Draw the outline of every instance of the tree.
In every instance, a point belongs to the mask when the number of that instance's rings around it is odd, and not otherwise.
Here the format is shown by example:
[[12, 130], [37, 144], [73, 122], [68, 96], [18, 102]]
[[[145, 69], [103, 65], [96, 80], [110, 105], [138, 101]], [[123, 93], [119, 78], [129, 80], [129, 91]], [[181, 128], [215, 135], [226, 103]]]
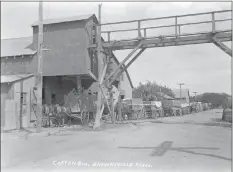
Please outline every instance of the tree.
[[149, 101], [162, 100], [163, 95], [162, 97], [161, 93], [169, 96], [174, 97], [174, 95], [171, 89], [165, 86], [161, 86], [159, 85], [155, 82], [147, 81], [147, 83], [143, 84], [140, 82], [138, 86], [133, 90], [133, 98], [140, 98], [144, 101]]
[[197, 96], [197, 101], [205, 103], [210, 103], [214, 106], [212, 107], [217, 107], [222, 106], [224, 108], [231, 108], [231, 96], [227, 95], [229, 94], [221, 93], [205, 93]]

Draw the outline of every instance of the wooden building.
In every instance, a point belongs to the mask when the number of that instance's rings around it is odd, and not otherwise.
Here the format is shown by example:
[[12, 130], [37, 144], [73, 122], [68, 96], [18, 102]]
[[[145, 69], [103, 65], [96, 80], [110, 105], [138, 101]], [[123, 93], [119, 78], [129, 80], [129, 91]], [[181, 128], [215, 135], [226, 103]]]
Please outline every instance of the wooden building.
[[35, 80], [35, 79], [34, 75], [30, 74], [23, 74], [19, 75], [1, 75], [1, 125], [4, 130], [12, 130], [18, 128], [25, 127], [25, 128], [30, 126], [30, 121], [36, 120], [36, 116], [31, 115], [31, 107], [30, 102], [32, 90], [30, 89], [34, 86]]
[[[93, 23], [98, 23], [97, 19], [95, 15], [86, 15], [80, 16], [59, 19], [49, 19], [43, 21], [43, 28], [44, 32], [43, 37], [43, 96], [42, 94], [43, 104], [58, 104], [63, 105], [65, 102], [65, 98], [68, 94], [74, 88], [83, 92], [88, 90], [94, 93], [96, 92], [95, 83], [98, 76], [98, 64], [96, 52], [92, 52], [88, 48], [91, 43], [95, 42], [95, 37]], [[10, 39], [1, 40], [1, 71], [2, 75], [36, 74], [37, 70], [37, 65], [38, 61], [36, 51], [37, 51], [38, 35], [38, 24], [37, 22], [32, 25], [33, 36], [31, 37]], [[132, 98], [132, 90], [133, 86], [131, 80], [127, 71], [113, 83], [118, 89], [121, 82], [121, 92], [125, 93], [125, 98]], [[107, 74], [110, 74], [119, 63], [115, 55], [113, 59], [108, 65]], [[102, 55], [104, 58], [107, 54], [103, 51]], [[104, 61], [100, 64], [103, 68]]]
[[180, 95], [180, 89], [174, 89], [172, 90], [175, 96], [175, 99], [178, 100], [183, 103], [190, 103], [190, 97], [189, 90], [187, 89], [181, 89], [181, 98]]

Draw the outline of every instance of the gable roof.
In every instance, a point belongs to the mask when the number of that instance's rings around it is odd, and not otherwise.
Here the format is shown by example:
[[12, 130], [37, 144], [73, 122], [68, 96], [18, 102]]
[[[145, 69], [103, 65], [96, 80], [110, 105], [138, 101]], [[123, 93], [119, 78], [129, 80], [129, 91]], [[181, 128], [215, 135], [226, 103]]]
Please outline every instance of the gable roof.
[[[181, 89], [181, 98], [189, 98], [189, 90], [187, 89]], [[175, 98], [180, 98], [180, 89], [174, 89], [172, 90], [175, 96]]]
[[31, 49], [27, 47], [32, 44], [32, 37], [23, 37], [19, 38], [3, 39], [1, 39], [1, 57], [19, 56], [26, 55], [32, 55], [36, 53], [36, 51], [31, 50]]
[[[51, 19], [47, 19], [43, 20], [43, 24], [45, 25], [50, 24], [55, 24], [67, 22], [78, 21], [86, 20], [92, 17], [95, 17], [95, 14], [86, 14], [88, 15], [83, 15], [75, 16], [60, 18]], [[32, 27], [37, 26], [38, 26], [38, 21], [37, 21], [31, 25]]]

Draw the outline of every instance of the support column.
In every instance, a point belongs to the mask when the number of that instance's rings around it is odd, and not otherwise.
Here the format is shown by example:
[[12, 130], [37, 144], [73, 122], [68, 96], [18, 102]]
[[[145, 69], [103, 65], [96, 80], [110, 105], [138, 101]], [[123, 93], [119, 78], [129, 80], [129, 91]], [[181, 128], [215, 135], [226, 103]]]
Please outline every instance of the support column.
[[114, 108], [114, 104], [113, 93], [112, 89], [109, 89], [110, 97], [110, 103], [111, 101], [110, 106], [112, 118], [112, 122], [115, 123], [115, 117]]
[[121, 95], [119, 95], [118, 100], [118, 115], [119, 121], [122, 121], [122, 100]]
[[118, 97], [118, 117], [119, 121], [122, 121], [122, 113], [121, 108], [122, 110], [122, 104], [121, 91], [121, 82], [120, 80], [118, 87], [118, 89], [120, 93]]
[[81, 77], [79, 76], [76, 77], [77, 81], [77, 89], [78, 95], [80, 95], [82, 91], [82, 84]]
[[[97, 46], [98, 44], [97, 51], [98, 67], [98, 84], [100, 84], [101, 80], [101, 72], [102, 74], [101, 64], [102, 60], [101, 59], [101, 24], [100, 26], [101, 22], [101, 3], [99, 6], [99, 25], [97, 27], [98, 31], [97, 29]], [[100, 87], [98, 87], [97, 99], [96, 112], [95, 123], [93, 127], [93, 129], [96, 129], [100, 127], [100, 121], [102, 114], [101, 108], [102, 100], [102, 95]], [[103, 110], [103, 107], [102, 108]]]
[[39, 133], [41, 131], [42, 115], [42, 96], [43, 78], [43, 74], [42, 76], [43, 68], [43, 56], [42, 52], [43, 38], [43, 2], [39, 2], [39, 16], [38, 33], [38, 44], [37, 51], [38, 61], [38, 65], [36, 77], [36, 82], [35, 86], [37, 89], [37, 106], [36, 110], [37, 118], [37, 127], [36, 131]]

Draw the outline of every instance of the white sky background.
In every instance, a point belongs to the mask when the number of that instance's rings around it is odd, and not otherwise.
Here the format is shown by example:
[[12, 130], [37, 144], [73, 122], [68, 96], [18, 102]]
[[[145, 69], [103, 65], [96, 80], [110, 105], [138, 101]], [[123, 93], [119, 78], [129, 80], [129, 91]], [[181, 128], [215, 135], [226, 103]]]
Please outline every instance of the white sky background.
[[[140, 81], [145, 82], [146, 80], [155, 81], [159, 84], [165, 85], [171, 88], [179, 88], [177, 84], [181, 82], [185, 83], [184, 88], [189, 88], [190, 92], [197, 91], [198, 93], [211, 92], [225, 92], [231, 95], [231, 58], [216, 46], [212, 44], [202, 44], [198, 45], [194, 45], [148, 49], [130, 66], [128, 71], [135, 87]], [[231, 2], [142, 2], [104, 2], [102, 5], [102, 23], [129, 20], [167, 16], [200, 12], [206, 12], [220, 10], [231, 9]], [[38, 2], [2, 2], [1, 9], [1, 39], [19, 37], [32, 36], [32, 28], [29, 26], [38, 19]], [[44, 2], [44, 19], [49, 18], [56, 18], [95, 13], [98, 17], [98, 3], [94, 2]], [[130, 50], [125, 51], [116, 51], [115, 54], [120, 61], [129, 54]], [[123, 29], [135, 27], [135, 24], [128, 26], [113, 26], [102, 29], [111, 30], [116, 28]], [[126, 38], [134, 35], [130, 34], [120, 33], [114, 38], [124, 37]], [[205, 31], [211, 27], [201, 26], [193, 29], [205, 29], [199, 31]], [[161, 21], [160, 25], [173, 24], [172, 21]], [[159, 34], [166, 32], [172, 33], [172, 30], [162, 30], [155, 33]], [[225, 30], [230, 28], [230, 22], [223, 26]], [[147, 23], [147, 25], [154, 25], [159, 23]], [[223, 18], [229, 18], [230, 16], [220, 16]], [[190, 32], [188, 28], [182, 32]], [[195, 21], [192, 17], [190, 21]], [[230, 47], [230, 43], [225, 43]], [[208, 17], [206, 19], [212, 19]]]

